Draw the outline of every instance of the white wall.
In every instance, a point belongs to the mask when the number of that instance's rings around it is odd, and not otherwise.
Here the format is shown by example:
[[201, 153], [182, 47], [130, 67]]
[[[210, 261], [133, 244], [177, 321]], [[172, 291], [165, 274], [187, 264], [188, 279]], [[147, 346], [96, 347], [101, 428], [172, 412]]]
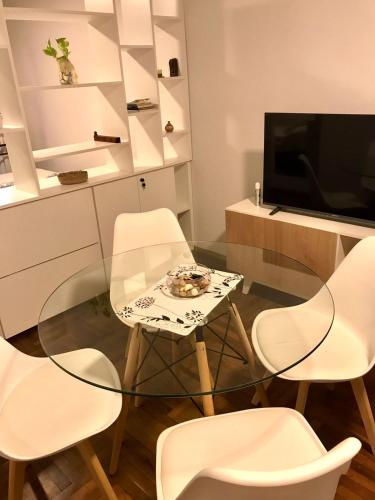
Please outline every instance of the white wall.
[[263, 116], [266, 111], [364, 113], [375, 114], [375, 0], [186, 0], [186, 15], [193, 140], [194, 203], [197, 226], [197, 239], [212, 240], [225, 237], [224, 211], [225, 207], [250, 195], [254, 182], [261, 179], [263, 156]]

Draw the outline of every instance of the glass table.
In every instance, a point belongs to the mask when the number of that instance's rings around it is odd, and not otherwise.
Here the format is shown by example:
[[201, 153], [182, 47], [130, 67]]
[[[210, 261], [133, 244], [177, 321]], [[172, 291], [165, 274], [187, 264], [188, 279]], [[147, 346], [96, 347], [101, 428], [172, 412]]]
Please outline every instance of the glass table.
[[[116, 468], [130, 397], [135, 396], [138, 405], [141, 397], [189, 397], [207, 415], [214, 415], [214, 394], [255, 386], [261, 403], [267, 404], [267, 397], [261, 383], [293, 367], [312, 353], [328, 335], [334, 316], [334, 304], [328, 288], [316, 274], [301, 263], [269, 250], [236, 244], [200, 241], [171, 243], [140, 248], [102, 260], [74, 274], [54, 291], [43, 306], [39, 320], [39, 336], [44, 351], [61, 369], [83, 381], [104, 389], [121, 392], [124, 396], [123, 410], [118, 422], [111, 464], [112, 473]], [[272, 360], [264, 355], [261, 347], [274, 345]], [[112, 362], [114, 370], [108, 373], [103, 362], [104, 356]], [[269, 315], [269, 311], [283, 312], [282, 316]]]

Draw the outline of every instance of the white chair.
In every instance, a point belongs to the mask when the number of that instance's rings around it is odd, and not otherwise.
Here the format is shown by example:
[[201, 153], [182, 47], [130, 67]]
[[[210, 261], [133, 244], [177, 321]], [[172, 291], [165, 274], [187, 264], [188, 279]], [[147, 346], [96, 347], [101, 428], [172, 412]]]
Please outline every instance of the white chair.
[[[176, 217], [170, 209], [162, 208], [153, 211], [141, 213], [125, 213], [118, 216], [115, 223], [111, 276], [110, 295], [111, 303], [114, 310], [120, 310], [122, 301], [129, 302], [129, 297], [135, 297], [146, 288], [159, 280], [177, 264], [195, 262], [194, 258]], [[136, 370], [137, 358], [141, 359], [143, 337], [141, 325], [131, 323], [124, 321], [132, 330], [127, 349], [129, 359], [133, 357], [133, 363], [127, 362], [124, 377], [124, 385], [131, 385], [133, 381], [133, 375]], [[110, 469], [111, 474], [116, 473], [130, 401], [129, 396], [124, 396], [122, 411], [117, 423], [114, 439]], [[201, 384], [205, 383], [210, 387], [201, 392], [209, 391], [211, 387], [210, 376], [205, 345], [203, 341], [198, 341], [195, 346], [196, 352], [199, 359], [197, 363]], [[251, 347], [235, 305], [229, 309], [239, 332]], [[205, 415], [214, 413], [213, 398], [210, 394], [202, 396], [203, 407]], [[260, 384], [255, 387], [263, 405], [268, 404], [264, 389]], [[133, 253], [128, 251], [139, 248], [143, 251]], [[139, 397], [136, 397], [135, 405], [139, 405]], [[177, 245], [168, 245], [168, 243], [181, 243]], [[154, 248], [142, 248], [154, 245]], [[122, 252], [129, 252], [122, 256]], [[248, 356], [253, 356], [252, 351]]]
[[[362, 377], [375, 365], [375, 237], [368, 237], [357, 244], [346, 257], [328, 281], [327, 286], [333, 296], [335, 312], [332, 326], [326, 338], [318, 348], [302, 362], [279, 376], [288, 380], [300, 381], [296, 409], [303, 413], [305, 408], [310, 382], [331, 382], [350, 381], [352, 386], [372, 451], [375, 455], [375, 426], [372, 412]], [[265, 367], [274, 373], [285, 367], [281, 345], [281, 339], [288, 339], [289, 349], [293, 349], [293, 340], [301, 339], [305, 346], [305, 352], [313, 347], [312, 322], [316, 318], [324, 324], [324, 315], [333, 313], [328, 308], [324, 309], [324, 301], [319, 302], [324, 292], [323, 288], [313, 299], [299, 306], [264, 311], [258, 315], [254, 322], [252, 330], [252, 338], [254, 349]], [[310, 321], [300, 321], [305, 316], [310, 317]], [[278, 336], [278, 342], [269, 341]], [[328, 317], [325, 324], [329, 324]]]
[[351, 459], [360, 451], [361, 443], [355, 438], [348, 438], [328, 452], [302, 415], [294, 410], [283, 408], [263, 408], [243, 411], [186, 422], [165, 430], [159, 437], [157, 447], [156, 479], [158, 500], [302, 500], [330, 500], [334, 498], [340, 476], [346, 473], [350, 465]]
[[[110, 296], [112, 307], [116, 310], [120, 305], [122, 300], [138, 293], [146, 287], [145, 283], [153, 279], [152, 273], [155, 266], [155, 258], [159, 267], [158, 272], [163, 272], [159, 269], [165, 267], [164, 273], [172, 267], [170, 263], [173, 258], [173, 246], [170, 250], [167, 244], [182, 242], [178, 247], [178, 253], [186, 251], [187, 258], [194, 262], [184, 235], [176, 217], [170, 209], [162, 208], [140, 213], [124, 213], [117, 216], [114, 227], [113, 256], [111, 271]], [[122, 411], [116, 425], [110, 468], [110, 473], [113, 474], [117, 471], [118, 463], [130, 401], [130, 397], [124, 396], [123, 401]], [[135, 249], [147, 247], [153, 245], [161, 245], [160, 248], [155, 248], [148, 252], [146, 248], [144, 252], [130, 253]], [[136, 402], [137, 407], [140, 402], [138, 396]], [[130, 252], [122, 256], [126, 252]]]
[[[0, 455], [9, 460], [9, 500], [22, 500], [25, 467], [27, 463], [56, 453], [76, 445], [81, 455], [106, 499], [113, 500], [117, 498], [91, 445], [88, 438], [106, 429], [115, 421], [121, 411], [121, 395], [115, 392], [104, 390], [82, 382], [67, 374], [48, 358], [37, 358], [21, 353], [5, 340], [0, 337]], [[70, 367], [76, 362], [81, 367], [82, 356], [88, 368], [95, 366], [95, 371], [113, 387], [119, 386], [117, 372], [109, 360], [101, 353], [92, 349], [84, 349], [60, 355], [69, 358]]]

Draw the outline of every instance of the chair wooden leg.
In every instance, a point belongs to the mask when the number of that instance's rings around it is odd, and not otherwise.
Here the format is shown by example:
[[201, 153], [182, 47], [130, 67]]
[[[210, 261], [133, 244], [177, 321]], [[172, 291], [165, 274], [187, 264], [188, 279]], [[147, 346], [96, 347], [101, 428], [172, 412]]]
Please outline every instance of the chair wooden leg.
[[107, 500], [117, 500], [117, 497], [111, 485], [93, 448], [88, 439], [76, 445], [82, 457], [90, 471], [96, 482], [98, 486]]
[[264, 384], [260, 383], [255, 386], [256, 392], [257, 397], [262, 407], [269, 407], [270, 405], [270, 403]]
[[[137, 365], [137, 369], [139, 369], [136, 380], [137, 384], [141, 381], [142, 377], [142, 373], [143, 369], [140, 366], [143, 360], [146, 350], [146, 341], [142, 334], [142, 328], [140, 331], [140, 344], [138, 360]], [[135, 396], [134, 405], [136, 408], [140, 407], [144, 398], [140, 396]]]
[[25, 470], [27, 463], [20, 461], [9, 461], [9, 479], [8, 496], [8, 500], [22, 500], [23, 496], [24, 481], [25, 475]]
[[[259, 392], [256, 390], [251, 401], [251, 403], [255, 406], [256, 406], [260, 403], [263, 404], [260, 397], [259, 396]], [[266, 395], [268, 401], [268, 405], [266, 406], [269, 406], [269, 400], [267, 394], [267, 390], [271, 383], [273, 379], [269, 379], [262, 383], [262, 387]]]
[[375, 456], [375, 426], [374, 419], [370, 403], [368, 397], [364, 382], [362, 377], [350, 381], [354, 393], [361, 416], [367, 435], [369, 443], [371, 447], [372, 452]]
[[304, 414], [307, 398], [310, 386], [310, 382], [305, 381], [301, 381], [299, 382], [297, 398], [295, 409], [298, 411], [302, 414]]
[[[112, 452], [110, 464], [110, 474], [115, 474], [117, 471], [119, 458], [125, 429], [126, 421], [131, 402], [131, 397], [127, 395], [124, 395], [122, 409], [116, 423], [112, 447]], [[140, 344], [140, 327], [137, 323], [130, 333], [131, 337], [128, 352], [124, 376], [123, 385], [124, 389], [131, 389], [133, 384], [137, 366], [138, 355]]]
[[[208, 362], [205, 342], [202, 340], [198, 340], [195, 345], [196, 347], [196, 354], [199, 374], [200, 380], [201, 392], [210, 392], [212, 389], [210, 372]], [[212, 394], [202, 396], [203, 410], [205, 416], [213, 416], [215, 413]]]
[[[248, 361], [250, 370], [255, 370], [255, 359], [253, 351], [240, 315], [235, 303], [230, 303], [229, 308], [230, 313], [233, 320], [237, 328], [237, 331]], [[261, 402], [262, 406], [270, 406], [269, 400], [264, 386], [261, 384], [257, 384], [255, 388], [256, 389], [257, 399]]]

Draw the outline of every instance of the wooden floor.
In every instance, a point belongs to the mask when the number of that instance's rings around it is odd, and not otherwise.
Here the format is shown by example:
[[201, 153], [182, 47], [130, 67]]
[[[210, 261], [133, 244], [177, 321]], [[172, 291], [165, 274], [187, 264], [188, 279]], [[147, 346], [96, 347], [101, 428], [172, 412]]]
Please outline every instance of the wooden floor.
[[[132, 410], [129, 418], [126, 437], [121, 456], [119, 471], [111, 480], [119, 499], [155, 499], [155, 449], [158, 435], [167, 427], [180, 422], [200, 416], [194, 405], [188, 399], [149, 399], [144, 401], [142, 407]], [[353, 460], [349, 473], [341, 479], [336, 497], [337, 500], [375, 499], [375, 458], [371, 453], [349, 384], [337, 384], [333, 391], [324, 385], [314, 384], [311, 389], [306, 411], [307, 418], [327, 448], [335, 446], [339, 441], [348, 436], [356, 436], [364, 443], [360, 454]], [[29, 467], [23, 497], [28, 500], [62, 499], [87, 500], [99, 500], [101, 496], [77, 452], [73, 449], [34, 463]], [[217, 413], [222, 413], [249, 408], [253, 391], [238, 391], [215, 397], [215, 405]], [[296, 384], [276, 379], [270, 387], [269, 393], [272, 404], [276, 406], [294, 406], [296, 393]], [[12, 342], [16, 347], [25, 352], [34, 355], [42, 355], [36, 331], [32, 330], [27, 334], [18, 335]], [[92, 442], [104, 466], [108, 471], [112, 428], [93, 438]], [[0, 500], [6, 499], [8, 465], [4, 460], [0, 459]], [[375, 397], [375, 372], [368, 375], [365, 380], [371, 402]]]

